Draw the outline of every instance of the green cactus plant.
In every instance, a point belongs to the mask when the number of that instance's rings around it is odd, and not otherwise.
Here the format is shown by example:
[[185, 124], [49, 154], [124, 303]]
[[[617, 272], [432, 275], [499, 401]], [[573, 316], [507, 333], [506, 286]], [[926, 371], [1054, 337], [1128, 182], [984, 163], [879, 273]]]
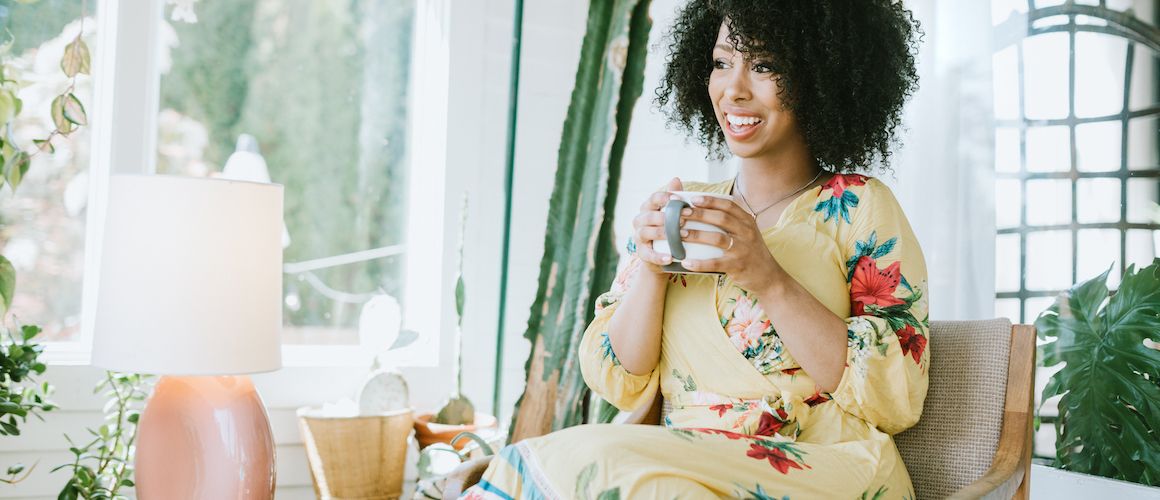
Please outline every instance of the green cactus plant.
[[524, 336], [533, 346], [525, 366], [528, 383], [514, 410], [509, 440], [514, 441], [583, 423], [588, 390], [583, 381], [575, 353], [583, 331], [594, 315], [593, 298], [612, 284], [619, 258], [612, 226], [623, 157], [633, 108], [642, 91], [648, 38], [652, 23], [648, 13], [650, 0], [591, 0], [578, 70], [560, 145], [555, 183], [552, 194], [538, 288]]

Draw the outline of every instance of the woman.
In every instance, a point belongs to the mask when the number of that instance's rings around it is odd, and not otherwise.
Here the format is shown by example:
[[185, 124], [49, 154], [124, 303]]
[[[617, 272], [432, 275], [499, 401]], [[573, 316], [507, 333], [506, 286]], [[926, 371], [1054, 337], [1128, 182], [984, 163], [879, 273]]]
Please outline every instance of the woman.
[[[579, 354], [585, 381], [597, 393], [624, 411], [650, 404], [659, 390], [671, 408], [662, 426], [596, 425], [575, 427], [505, 448], [467, 498], [686, 498], [715, 497], [776, 498], [914, 498], [914, 490], [891, 436], [917, 423], [926, 391], [929, 354], [925, 263], [910, 226], [890, 190], [878, 180], [857, 174], [877, 163], [887, 166], [903, 103], [918, 84], [913, 62], [918, 28], [910, 13], [892, 0], [761, 1], [693, 0], [681, 11], [670, 35], [673, 49], [657, 99], [673, 121], [700, 139], [716, 156], [727, 150], [741, 159], [737, 177], [715, 184], [673, 182], [645, 201], [635, 221], [629, 261], [610, 291], [598, 298], [596, 316], [583, 337]], [[731, 194], [735, 201], [705, 197], [684, 210], [682, 220], [708, 222], [726, 233], [683, 230], [682, 240], [720, 246], [725, 255], [711, 260], [682, 262], [693, 273], [674, 275], [660, 269], [672, 260], [651, 250], [651, 241], [664, 238], [662, 208], [676, 189]]]

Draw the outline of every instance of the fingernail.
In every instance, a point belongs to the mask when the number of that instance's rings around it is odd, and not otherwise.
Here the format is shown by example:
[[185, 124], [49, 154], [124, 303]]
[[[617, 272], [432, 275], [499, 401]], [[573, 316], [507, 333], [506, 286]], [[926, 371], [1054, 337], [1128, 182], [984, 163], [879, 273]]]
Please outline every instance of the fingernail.
[[698, 204], [697, 205], [705, 203], [706, 199], [706, 198], [698, 196], [693, 199], [694, 204]]
[[671, 263], [672, 259], [671, 256], [664, 256], [663, 258], [662, 256], [662, 261], [666, 264]]
[[692, 214], [692, 210], [690, 208], [686, 208], [682, 210], [681, 214], [687, 216]]
[[689, 231], [687, 230], [681, 230], [680, 233], [682, 237], [686, 237], [689, 235]]

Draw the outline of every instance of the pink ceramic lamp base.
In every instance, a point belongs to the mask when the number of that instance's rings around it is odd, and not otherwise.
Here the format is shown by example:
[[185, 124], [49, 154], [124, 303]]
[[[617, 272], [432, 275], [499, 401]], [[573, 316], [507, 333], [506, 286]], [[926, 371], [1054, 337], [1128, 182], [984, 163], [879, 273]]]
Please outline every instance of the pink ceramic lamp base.
[[188, 377], [164, 376], [157, 383], [141, 417], [138, 430], [135, 464], [136, 493], [142, 500], [195, 499], [265, 500], [273, 498], [275, 487], [275, 450], [267, 414], [260, 398], [248, 376], [222, 376]]

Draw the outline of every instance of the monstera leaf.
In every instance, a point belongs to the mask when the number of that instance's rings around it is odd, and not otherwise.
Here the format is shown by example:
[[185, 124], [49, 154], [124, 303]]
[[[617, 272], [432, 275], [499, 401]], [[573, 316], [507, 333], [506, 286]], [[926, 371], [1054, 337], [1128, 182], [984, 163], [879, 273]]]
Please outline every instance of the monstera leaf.
[[1064, 367], [1051, 377], [1042, 395], [1044, 400], [1061, 394], [1056, 431], [1056, 466], [1069, 470], [1153, 485], [1160, 485], [1160, 352], [1154, 343], [1160, 340], [1160, 259], [1155, 259], [1152, 264], [1139, 270], [1129, 267], [1118, 290], [1112, 295], [1106, 285], [1107, 271], [1092, 280], [1075, 285], [1064, 299], [1041, 314], [1036, 323], [1040, 338], [1050, 340], [1039, 348], [1039, 358], [1047, 368], [1063, 363]]

